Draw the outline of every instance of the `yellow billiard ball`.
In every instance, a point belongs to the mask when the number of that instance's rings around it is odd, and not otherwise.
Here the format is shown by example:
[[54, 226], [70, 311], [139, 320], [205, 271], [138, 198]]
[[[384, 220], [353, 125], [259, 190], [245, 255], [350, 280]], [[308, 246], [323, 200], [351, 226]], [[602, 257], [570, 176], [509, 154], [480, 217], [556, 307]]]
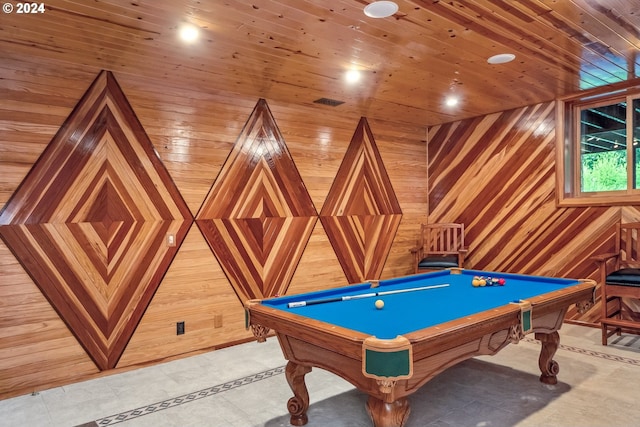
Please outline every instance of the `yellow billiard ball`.
[[376, 300], [375, 303], [375, 307], [378, 309], [382, 309], [384, 306], [384, 301], [380, 300]]

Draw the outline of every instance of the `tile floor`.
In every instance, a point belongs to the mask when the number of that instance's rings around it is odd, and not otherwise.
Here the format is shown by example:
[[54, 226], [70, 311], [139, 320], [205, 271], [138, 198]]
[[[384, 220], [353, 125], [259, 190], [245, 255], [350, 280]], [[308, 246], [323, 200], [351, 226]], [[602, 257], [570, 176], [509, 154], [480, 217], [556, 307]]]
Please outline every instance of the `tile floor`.
[[[406, 427], [577, 426], [583, 427], [640, 426], [640, 337], [632, 335], [611, 338], [609, 346], [600, 346], [600, 330], [567, 324], [561, 330], [561, 346], [554, 359], [560, 364], [559, 383], [554, 386], [540, 384], [538, 365], [539, 344], [532, 338], [527, 338], [516, 345], [510, 345], [494, 356], [482, 356], [464, 362], [443, 372], [410, 397], [412, 410]], [[265, 344], [249, 343], [155, 366], [47, 390], [34, 395], [27, 395], [0, 401], [0, 427], [91, 427], [116, 425], [120, 427], [279, 427], [290, 426], [285, 402], [292, 396], [284, 375], [284, 361], [276, 338], [270, 338]], [[341, 378], [315, 368], [306, 378], [310, 396], [309, 427], [363, 427], [372, 425], [364, 408], [366, 397]]]

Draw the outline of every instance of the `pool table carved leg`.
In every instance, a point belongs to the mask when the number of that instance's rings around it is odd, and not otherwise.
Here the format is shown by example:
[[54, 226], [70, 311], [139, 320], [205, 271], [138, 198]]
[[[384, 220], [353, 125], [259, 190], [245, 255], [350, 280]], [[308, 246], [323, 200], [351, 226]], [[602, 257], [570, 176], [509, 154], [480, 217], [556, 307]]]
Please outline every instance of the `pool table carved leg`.
[[307, 424], [308, 418], [306, 413], [309, 406], [309, 396], [304, 379], [304, 376], [311, 371], [311, 367], [302, 365], [289, 361], [286, 366], [285, 370], [285, 374], [289, 385], [294, 394], [289, 400], [287, 404], [287, 408], [290, 414], [290, 424], [296, 426], [302, 426]]
[[389, 403], [379, 399], [373, 396], [369, 396], [366, 407], [375, 427], [401, 427], [405, 425], [410, 412], [410, 408], [408, 400], [406, 397], [401, 398]]
[[557, 384], [557, 375], [559, 371], [559, 365], [553, 358], [559, 346], [559, 333], [555, 331], [550, 333], [536, 333], [535, 338], [541, 342], [542, 346], [539, 361], [539, 366], [542, 373], [540, 377], [540, 381], [546, 384], [554, 385]]

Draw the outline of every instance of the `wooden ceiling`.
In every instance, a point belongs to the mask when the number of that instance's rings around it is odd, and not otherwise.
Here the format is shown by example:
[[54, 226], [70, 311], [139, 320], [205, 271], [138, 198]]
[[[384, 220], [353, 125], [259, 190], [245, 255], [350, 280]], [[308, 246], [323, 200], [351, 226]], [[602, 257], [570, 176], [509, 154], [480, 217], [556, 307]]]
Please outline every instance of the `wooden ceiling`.
[[[318, 106], [317, 108], [414, 124], [432, 125], [546, 101], [587, 88], [635, 78], [640, 66], [640, 0], [396, 0], [400, 10], [392, 17], [380, 19], [367, 18], [362, 10], [371, 0], [47, 0], [44, 13], [26, 14], [0, 13], [0, 59], [24, 59], [36, 63], [63, 61], [72, 65], [145, 76], [163, 85], [213, 92], [224, 91], [275, 102]], [[188, 45], [178, 39], [178, 27], [187, 21], [202, 28], [197, 42]], [[508, 64], [488, 65], [487, 58], [500, 53], [515, 53], [516, 59]], [[351, 85], [344, 80], [344, 72], [353, 68], [363, 71], [360, 81]], [[321, 97], [345, 102], [336, 108], [312, 103]], [[446, 108], [444, 98], [452, 93], [461, 97], [459, 107]]]

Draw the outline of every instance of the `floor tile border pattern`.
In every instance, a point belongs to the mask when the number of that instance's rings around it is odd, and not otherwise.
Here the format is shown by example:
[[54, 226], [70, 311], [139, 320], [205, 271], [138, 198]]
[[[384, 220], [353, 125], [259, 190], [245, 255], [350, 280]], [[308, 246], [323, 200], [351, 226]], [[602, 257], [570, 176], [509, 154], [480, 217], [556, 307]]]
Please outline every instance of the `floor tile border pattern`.
[[275, 368], [221, 384], [173, 398], [158, 402], [131, 410], [99, 419], [95, 421], [97, 426], [108, 426], [116, 424], [156, 412], [167, 409], [237, 388], [284, 373], [286, 366], [281, 366]]
[[[558, 349], [561, 349], [585, 355], [618, 362], [633, 365], [640, 366], [640, 359], [629, 358], [610, 354], [578, 347], [560, 344]], [[539, 342], [532, 338], [525, 338], [524, 341], [531, 343], [535, 343], [539, 344]]]
[[[280, 366], [275, 368], [217, 385], [201, 390], [141, 407], [131, 410], [99, 419], [95, 421], [95, 426], [110, 426], [136, 418], [214, 395], [278, 375], [283, 374], [285, 370], [285, 366]], [[640, 359], [629, 358], [567, 345], [560, 344], [559, 348], [565, 350], [576, 353], [631, 365], [640, 366]], [[539, 344], [538, 341], [532, 338], [523, 338], [524, 342]]]

